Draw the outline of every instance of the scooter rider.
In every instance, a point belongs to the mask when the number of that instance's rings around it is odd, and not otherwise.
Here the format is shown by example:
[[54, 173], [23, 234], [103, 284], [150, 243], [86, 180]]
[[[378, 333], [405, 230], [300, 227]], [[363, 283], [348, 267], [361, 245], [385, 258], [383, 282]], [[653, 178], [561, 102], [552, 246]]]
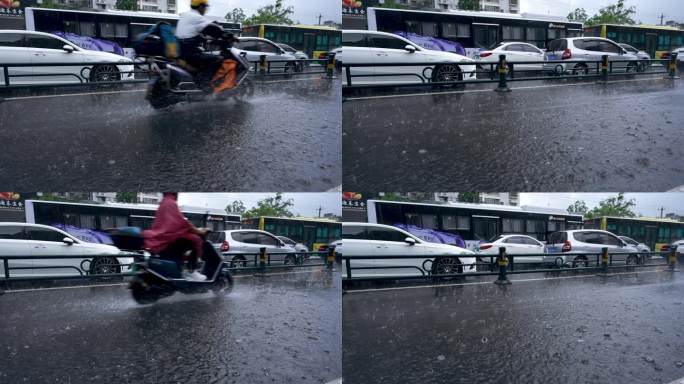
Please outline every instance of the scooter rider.
[[181, 58], [200, 71], [196, 79], [203, 85], [207, 84], [221, 64], [223, 60], [220, 56], [207, 53], [202, 49], [202, 44], [205, 40], [204, 35], [216, 38], [221, 38], [224, 34], [223, 27], [204, 16], [209, 6], [208, 0], [191, 0], [191, 10], [180, 15], [176, 28], [175, 33], [180, 45]]
[[209, 230], [197, 228], [183, 216], [177, 204], [178, 192], [165, 192], [156, 214], [151, 229], [143, 231], [144, 243], [145, 247], [155, 254], [162, 255], [166, 253], [175, 260], [181, 270], [183, 267], [182, 256], [190, 250], [191, 254], [188, 264], [189, 272], [183, 272], [183, 277], [189, 280], [200, 281], [206, 280], [206, 276], [194, 270], [197, 266], [197, 260], [203, 256], [203, 241], [201, 237], [206, 234]]

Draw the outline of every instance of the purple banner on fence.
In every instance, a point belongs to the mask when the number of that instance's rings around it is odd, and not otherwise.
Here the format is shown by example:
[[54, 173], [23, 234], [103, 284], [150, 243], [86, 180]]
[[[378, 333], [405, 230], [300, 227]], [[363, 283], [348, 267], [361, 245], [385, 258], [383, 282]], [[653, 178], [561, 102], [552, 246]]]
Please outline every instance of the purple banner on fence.
[[82, 48], [89, 50], [107, 52], [113, 53], [119, 55], [124, 56], [124, 50], [116, 43], [111, 41], [73, 34], [66, 32], [56, 31], [51, 33], [58, 36], [59, 36], [69, 41]]
[[66, 232], [80, 240], [91, 243], [95, 243], [106, 244], [112, 245], [114, 243], [108, 233], [93, 230], [85, 229], [70, 225], [56, 224], [51, 225], [51, 226], [62, 230]]
[[425, 36], [413, 33], [403, 32], [395, 32], [393, 33], [407, 39], [418, 45], [427, 49], [433, 50], [450, 52], [465, 56], [466, 55], [466, 51], [460, 43], [448, 40]]
[[434, 243], [439, 243], [453, 245], [463, 248], [467, 247], [465, 242], [459, 235], [418, 227], [413, 225], [395, 224], [393, 226], [404, 230], [426, 241]]

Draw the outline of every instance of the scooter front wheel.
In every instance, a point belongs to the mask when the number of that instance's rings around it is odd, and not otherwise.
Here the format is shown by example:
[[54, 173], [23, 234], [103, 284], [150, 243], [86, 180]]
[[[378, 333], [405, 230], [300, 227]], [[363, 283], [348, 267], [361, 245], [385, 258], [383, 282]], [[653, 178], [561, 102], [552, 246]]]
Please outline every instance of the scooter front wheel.
[[145, 286], [142, 282], [133, 282], [130, 287], [132, 292], [133, 297], [136, 302], [140, 304], [150, 304], [156, 302], [160, 297], [159, 293], [154, 290], [150, 288]]
[[158, 78], [154, 83], [149, 85], [148, 88], [146, 97], [150, 104], [154, 109], [162, 109], [170, 107], [172, 104], [169, 99], [170, 93], [165, 87], [164, 83]]
[[218, 277], [214, 284], [212, 288], [213, 292], [217, 294], [221, 293], [224, 294], [228, 294], [232, 291], [233, 287], [233, 280], [232, 276], [228, 275], [225, 275]]

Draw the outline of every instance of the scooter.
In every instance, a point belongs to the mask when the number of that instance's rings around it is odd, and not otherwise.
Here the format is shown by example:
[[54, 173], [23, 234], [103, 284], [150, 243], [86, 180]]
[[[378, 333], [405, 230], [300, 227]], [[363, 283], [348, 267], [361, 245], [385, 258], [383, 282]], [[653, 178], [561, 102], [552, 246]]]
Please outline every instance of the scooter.
[[[232, 35], [224, 35], [223, 37], [213, 40], [212, 45], [218, 46], [220, 55], [224, 60], [208, 84], [198, 84], [196, 77], [199, 71], [181, 59], [170, 59], [158, 56], [147, 57], [150, 67], [150, 79], [147, 90], [146, 98], [152, 107], [156, 109], [167, 108], [182, 102], [192, 102], [205, 101], [213, 99], [223, 100], [232, 98], [240, 100], [253, 96], [254, 86], [248, 76], [250, 65], [246, 58], [236, 49], [232, 47]], [[157, 36], [148, 36], [152, 39], [161, 39]]]
[[228, 264], [219, 256], [211, 243], [205, 240], [203, 244], [203, 263], [201, 273], [208, 277], [203, 281], [186, 280], [182, 276], [182, 270], [177, 260], [182, 260], [182, 251], [171, 246], [156, 256], [142, 251], [142, 240], [141, 231], [136, 228], [124, 228], [110, 234], [115, 245], [120, 248], [133, 251], [137, 250], [139, 255], [133, 265], [134, 276], [129, 285], [134, 300], [140, 304], [149, 304], [172, 295], [176, 292], [187, 294], [205, 293], [211, 291], [218, 294], [227, 294], [231, 292], [233, 285], [233, 278], [230, 272]]

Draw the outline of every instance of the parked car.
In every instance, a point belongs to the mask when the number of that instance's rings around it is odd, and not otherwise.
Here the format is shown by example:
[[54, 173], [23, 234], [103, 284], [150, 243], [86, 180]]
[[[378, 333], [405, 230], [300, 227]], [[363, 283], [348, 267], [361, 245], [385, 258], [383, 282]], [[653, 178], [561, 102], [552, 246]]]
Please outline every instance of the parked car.
[[294, 72], [299, 71], [298, 59], [292, 54], [287, 52], [275, 43], [267, 39], [252, 37], [240, 37], [238, 42], [234, 43], [233, 47], [245, 54], [248, 61], [254, 65], [259, 65], [253, 62], [259, 62], [261, 56], [265, 55], [267, 61], [271, 61], [271, 72]]
[[275, 236], [279, 239], [284, 243], [292, 247], [298, 252], [308, 253], [309, 251], [308, 247], [305, 245], [301, 243], [296, 242], [293, 240], [287, 237], [283, 236]]
[[675, 249], [677, 254], [684, 254], [684, 240], [679, 240], [677, 241], [676, 241], [671, 244], [664, 246], [661, 247], [661, 251], [664, 252], [668, 252], [672, 249]]
[[476, 79], [476, 68], [474, 60], [464, 56], [449, 52], [429, 50], [419, 46], [409, 40], [394, 34], [376, 31], [358, 30], [342, 30], [342, 47], [334, 51], [338, 60], [345, 64], [417, 63], [435, 63], [434, 66], [419, 65], [413, 66], [381, 66], [355, 67], [351, 69], [352, 76], [363, 76], [353, 78], [352, 84], [403, 83], [422, 83], [428, 81], [439, 82]]
[[[496, 237], [489, 242], [480, 244], [478, 255], [496, 256], [499, 252], [499, 248], [506, 247], [506, 253], [510, 255], [527, 255], [525, 256], [514, 256], [513, 261], [516, 263], [543, 263], [548, 261], [544, 256], [546, 253], [546, 248], [544, 244], [531, 236], [514, 234], [509, 234], [505, 235], [500, 235]], [[491, 258], [483, 258], [483, 262], [489, 262]], [[540, 255], [538, 256], [528, 256], [530, 255]]]
[[680, 63], [684, 60], [684, 47], [680, 47], [680, 48], [673, 49], [672, 51], [663, 53], [661, 56], [662, 59], [669, 59], [673, 53], [677, 53], [677, 62]]
[[635, 247], [629, 245], [611, 232], [599, 230], [568, 230], [566, 231], [554, 232], [549, 237], [547, 244], [548, 258], [556, 258], [556, 263], [569, 264], [574, 267], [579, 266], [587, 267], [592, 260], [592, 256], [578, 255], [572, 255], [564, 256], [565, 253], [584, 253], [601, 254], [603, 248], [608, 248], [608, 252], [612, 254], [617, 254], [612, 257], [613, 261], [622, 262], [629, 265], [641, 263], [643, 261]]
[[638, 62], [639, 58], [636, 55], [629, 53], [613, 41], [608, 39], [595, 37], [577, 37], [575, 38], [567, 38], [557, 39], [550, 42], [547, 50], [544, 54], [544, 61], [561, 61], [565, 60], [582, 61], [587, 61], [587, 63], [545, 63], [543, 67], [544, 71], [551, 74], [560, 74], [571, 73], [575, 75], [586, 75], [590, 73], [596, 73], [597, 63], [602, 60], [602, 56], [607, 55], [609, 61], [615, 61], [613, 68], [613, 72], [635, 72], [641, 69]]
[[298, 264], [297, 252], [294, 248], [288, 245], [269, 232], [257, 230], [226, 230], [222, 231], [211, 232], [207, 238], [219, 252], [223, 255], [224, 259], [231, 262], [231, 266], [240, 266], [245, 267], [250, 260], [254, 260], [254, 254], [258, 254], [261, 248], [266, 248], [266, 253], [271, 254], [270, 258], [271, 262], [287, 264]]
[[[538, 71], [542, 69], [543, 64], [541, 63], [544, 59], [544, 52], [532, 44], [521, 42], [503, 42], [489, 50], [481, 51], [479, 55], [481, 63], [498, 63], [500, 55], [506, 55], [507, 62], [512, 63], [514, 70], [534, 71]], [[518, 62], [531, 62], [536, 60], [539, 64], [515, 64]], [[491, 66], [485, 64], [484, 69], [489, 70]]]
[[633, 239], [629, 237], [625, 236], [619, 236], [619, 238], [629, 245], [633, 246], [634, 247], [641, 253], [647, 253], [651, 252], [650, 248], [644, 243], [640, 243]]
[[[7, 260], [10, 271], [10, 277], [29, 277], [67, 275], [82, 275], [79, 271], [92, 274], [113, 274], [125, 272], [130, 272], [133, 258], [128, 257], [116, 247], [104, 244], [85, 242], [59, 229], [45, 225], [9, 222], [2, 222], [0, 226], [0, 256], [27, 256], [27, 259]], [[40, 256], [84, 256], [81, 258], [57, 259], [45, 259]], [[4, 265], [0, 261], [0, 277], [4, 277], [5, 272]]]
[[[35, 84], [43, 84], [114, 81], [134, 80], [134, 69], [132, 60], [122, 56], [107, 52], [89, 50], [79, 47], [65, 39], [48, 33], [22, 30], [0, 30], [0, 55], [2, 63], [11, 64], [28, 63], [35, 64], [58, 63], [91, 63], [93, 65], [9, 67], [10, 85]], [[122, 65], [103, 64], [98, 66], [97, 62], [104, 63], [122, 63]], [[0, 84], [4, 85], [4, 77], [0, 75]]]
[[352, 276], [395, 276], [418, 275], [422, 272], [436, 274], [446, 274], [467, 272], [476, 270], [474, 252], [452, 245], [433, 243], [420, 239], [406, 231], [392, 226], [378, 224], [349, 222], [342, 224], [342, 242], [336, 246], [336, 253], [345, 256], [397, 256], [402, 257], [397, 259], [360, 259], [351, 261], [351, 268], [379, 268], [377, 269], [362, 269], [352, 271]]

